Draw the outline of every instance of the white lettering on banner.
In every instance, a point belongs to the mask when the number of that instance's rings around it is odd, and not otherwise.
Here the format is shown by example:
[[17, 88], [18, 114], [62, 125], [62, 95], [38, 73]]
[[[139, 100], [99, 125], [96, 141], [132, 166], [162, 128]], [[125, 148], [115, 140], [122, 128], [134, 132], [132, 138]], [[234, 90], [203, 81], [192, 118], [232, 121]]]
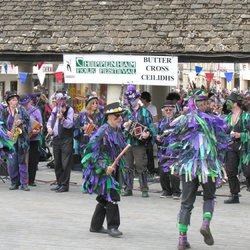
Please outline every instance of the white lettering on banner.
[[86, 54], [73, 55], [69, 54], [64, 54], [64, 68], [65, 70], [64, 75], [66, 83], [94, 83], [119, 84], [127, 82], [130, 82], [134, 84], [147, 85], [153, 85], [176, 86], [178, 78], [178, 57], [162, 56], [147, 56], [125, 55], [114, 55]]

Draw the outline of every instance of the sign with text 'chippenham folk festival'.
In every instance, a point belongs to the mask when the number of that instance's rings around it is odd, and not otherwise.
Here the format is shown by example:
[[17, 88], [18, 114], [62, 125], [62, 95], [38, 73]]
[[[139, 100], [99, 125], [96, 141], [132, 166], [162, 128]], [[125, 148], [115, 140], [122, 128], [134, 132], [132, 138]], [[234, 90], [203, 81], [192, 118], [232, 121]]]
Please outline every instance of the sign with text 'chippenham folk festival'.
[[64, 54], [64, 75], [65, 83], [88, 83], [111, 84], [120, 84], [129, 82], [133, 84], [146, 85], [175, 86], [177, 85], [178, 75], [178, 58], [170, 56], [147, 56], [125, 55], [115, 55], [83, 54], [75, 55], [77, 54]]

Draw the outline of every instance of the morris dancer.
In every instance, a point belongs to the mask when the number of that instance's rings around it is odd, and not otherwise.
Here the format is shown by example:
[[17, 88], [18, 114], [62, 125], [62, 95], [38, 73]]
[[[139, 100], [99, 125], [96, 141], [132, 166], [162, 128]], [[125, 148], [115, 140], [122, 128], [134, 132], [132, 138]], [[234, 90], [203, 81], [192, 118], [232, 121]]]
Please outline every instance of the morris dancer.
[[228, 98], [226, 104], [228, 109], [233, 111], [226, 117], [226, 123], [230, 126], [231, 136], [233, 139], [232, 143], [230, 144], [230, 148], [226, 155], [226, 168], [231, 196], [229, 199], [224, 201], [225, 204], [230, 204], [239, 203], [240, 184], [237, 176], [239, 172], [243, 171], [247, 178], [247, 182], [248, 190], [250, 185], [249, 180], [250, 175], [249, 170], [250, 158], [250, 116], [248, 112], [243, 111], [241, 107], [242, 105], [243, 98], [239, 95], [233, 92], [232, 92]]
[[90, 136], [94, 134], [101, 125], [103, 121], [103, 114], [99, 111], [98, 106], [98, 97], [96, 96], [89, 96], [86, 102], [86, 111], [80, 112], [76, 120], [75, 119], [74, 139], [76, 139], [78, 148], [78, 154], [83, 157], [83, 153], [84, 149], [89, 141]]
[[174, 101], [170, 100], [166, 100], [163, 106], [162, 107], [163, 112], [164, 110], [165, 117], [159, 121], [157, 128], [157, 135], [156, 139], [158, 143], [158, 158], [160, 173], [160, 183], [163, 191], [161, 196], [159, 197], [164, 198], [174, 197], [172, 198], [174, 199], [180, 199], [181, 192], [180, 189], [180, 178], [174, 175], [171, 175], [169, 171], [165, 172], [165, 168], [164, 167], [168, 160], [168, 156], [166, 150], [167, 145], [164, 142], [168, 135], [167, 133], [164, 137], [164, 131], [166, 134], [166, 132], [170, 127], [170, 123], [176, 118], [175, 109], [176, 105]]
[[190, 224], [191, 213], [196, 197], [196, 191], [201, 183], [203, 190], [203, 222], [200, 231], [204, 238], [204, 242], [208, 245], [214, 245], [214, 240], [210, 230], [210, 222], [212, 218], [214, 210], [214, 199], [216, 188], [216, 180], [220, 177], [221, 171], [221, 167], [220, 163], [223, 162], [224, 157], [223, 153], [227, 147], [227, 142], [231, 139], [225, 134], [228, 128], [225, 123], [221, 118], [209, 115], [204, 112], [207, 105], [207, 96], [200, 90], [194, 92], [189, 102], [189, 111], [184, 115], [178, 118], [172, 122], [173, 130], [171, 134], [167, 137], [169, 145], [167, 150], [172, 158], [169, 164], [172, 174], [179, 174], [182, 178], [182, 196], [181, 207], [179, 215], [179, 237], [178, 250], [190, 248], [190, 244], [187, 240], [188, 225]]
[[[117, 229], [120, 225], [120, 219], [118, 203], [120, 200], [120, 192], [119, 175], [125, 176], [125, 162], [123, 158], [120, 160], [114, 168], [110, 167], [116, 158], [126, 145], [125, 141], [124, 141], [121, 129], [119, 127], [122, 121], [122, 116], [123, 108], [118, 103], [112, 103], [106, 106], [104, 111], [106, 123], [100, 127], [88, 143], [84, 152], [84, 158], [81, 160], [84, 167], [83, 180], [83, 185], [82, 187], [83, 191], [90, 193], [97, 193], [98, 195], [96, 199], [98, 203], [92, 218], [90, 228], [90, 232], [103, 233], [107, 233], [113, 237], [118, 237], [123, 234]], [[106, 216], [108, 230], [104, 229], [103, 224]]]

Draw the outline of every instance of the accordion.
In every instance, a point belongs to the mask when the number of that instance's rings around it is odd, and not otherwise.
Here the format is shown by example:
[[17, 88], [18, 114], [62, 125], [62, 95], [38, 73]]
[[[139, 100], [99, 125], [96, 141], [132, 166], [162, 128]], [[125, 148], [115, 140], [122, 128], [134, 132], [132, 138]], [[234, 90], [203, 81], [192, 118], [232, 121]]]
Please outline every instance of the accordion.
[[142, 135], [142, 133], [148, 131], [148, 127], [147, 127], [143, 125], [138, 122], [130, 120], [128, 121], [130, 124], [130, 125], [128, 129], [126, 129], [130, 135], [131, 135], [137, 139], [139, 140], [143, 140]]

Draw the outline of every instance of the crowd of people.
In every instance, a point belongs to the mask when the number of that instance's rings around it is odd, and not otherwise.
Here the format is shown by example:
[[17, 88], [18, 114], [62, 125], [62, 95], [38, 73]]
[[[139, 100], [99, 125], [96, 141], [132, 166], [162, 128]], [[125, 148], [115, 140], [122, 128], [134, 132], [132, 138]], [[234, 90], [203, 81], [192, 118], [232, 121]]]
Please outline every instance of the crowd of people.
[[[80, 156], [83, 172], [82, 191], [88, 193], [96, 193], [98, 202], [91, 220], [90, 231], [97, 233], [106, 233], [113, 237], [118, 237], [123, 234], [118, 228], [120, 224], [120, 219], [118, 203], [121, 196], [132, 196], [135, 175], [139, 180], [141, 195], [144, 199], [149, 197], [148, 177], [158, 173], [162, 190], [161, 198], [181, 199], [181, 206], [178, 218], [179, 228], [179, 236], [178, 249], [182, 250], [190, 247], [187, 237], [187, 233], [191, 215], [199, 186], [203, 188], [203, 219], [200, 231], [207, 245], [214, 245], [214, 240], [210, 229], [210, 225], [214, 211], [214, 201], [216, 188], [223, 180], [228, 181], [231, 195], [224, 203], [229, 204], [240, 203], [239, 196], [240, 189], [239, 174], [244, 173], [246, 180], [247, 190], [250, 191], [250, 113], [250, 93], [243, 93], [192, 88], [188, 91], [180, 90], [169, 93], [161, 107], [163, 118], [158, 120], [157, 108], [152, 104], [150, 93], [145, 91], [141, 93], [132, 85], [128, 85], [121, 101], [109, 104], [103, 107], [97, 95], [93, 93], [86, 98], [85, 109], [77, 115], [69, 104], [67, 92], [60, 91], [51, 96], [51, 106], [48, 100], [43, 94], [19, 95], [14, 92], [7, 92], [5, 97], [6, 103], [0, 106], [0, 161], [7, 161], [9, 175], [11, 183], [10, 190], [20, 189], [28, 192], [31, 186], [36, 186], [35, 180], [39, 159], [39, 149], [45, 142], [45, 135], [53, 136], [53, 150], [56, 180], [57, 185], [50, 190], [60, 193], [69, 191], [69, 185], [74, 153]], [[157, 152], [158, 169], [156, 168], [154, 151], [156, 146]], [[107, 230], [103, 225], [106, 216], [107, 222]]]

